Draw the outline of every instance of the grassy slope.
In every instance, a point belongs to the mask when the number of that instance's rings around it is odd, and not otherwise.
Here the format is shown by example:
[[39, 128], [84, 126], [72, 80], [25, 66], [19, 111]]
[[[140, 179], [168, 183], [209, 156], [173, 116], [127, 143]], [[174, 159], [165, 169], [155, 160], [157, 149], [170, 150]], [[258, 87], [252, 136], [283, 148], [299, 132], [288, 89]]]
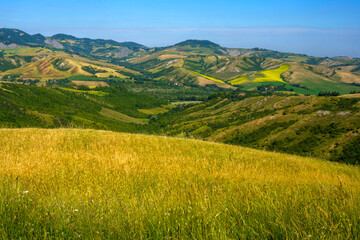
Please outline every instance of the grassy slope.
[[[156, 74], [172, 66], [176, 68], [190, 70], [191, 74], [187, 77], [192, 82], [197, 82], [201, 86], [215, 82], [220, 87], [230, 88], [229, 84], [222, 84], [227, 81], [233, 85], [246, 85], [249, 79], [259, 85], [266, 84], [270, 81], [282, 82], [283, 80], [280, 76], [283, 71], [278, 72], [271, 69], [285, 63], [291, 66], [290, 71], [283, 69], [290, 76], [286, 78], [286, 82], [298, 84], [309, 89], [306, 93], [316, 94], [321, 91], [338, 91], [342, 94], [346, 94], [353, 90], [360, 90], [360, 88], [343, 83], [360, 83], [360, 76], [351, 71], [358, 68], [356, 59], [344, 59], [340, 58], [328, 59], [317, 59], [300, 55], [288, 54], [262, 50], [254, 50], [254, 56], [240, 56], [236, 57], [222, 56], [224, 52], [215, 51], [219, 47], [204, 47], [184, 45], [153, 52], [145, 52], [136, 57], [128, 59], [128, 64], [135, 64], [139, 69], [148, 71]], [[119, 74], [116, 70], [132, 72], [128, 69], [120, 68], [107, 63], [69, 55], [62, 52], [55, 53], [65, 58], [72, 66], [70, 70], [60, 71], [52, 66], [48, 61], [43, 59], [20, 68], [14, 69], [1, 74], [0, 77], [7, 74], [20, 74], [25, 78], [45, 80], [49, 79], [70, 77], [76, 75], [87, 75], [92, 75], [80, 68], [86, 65], [107, 72], [95, 74], [99, 77], [107, 77], [111, 75], [126, 78], [126, 74]], [[56, 54], [48, 49], [27, 47], [18, 49], [4, 49], [5, 56], [21, 55], [25, 56]], [[179, 71], [165, 71], [156, 77], [168, 81], [173, 78], [177, 78], [180, 83], [183, 74]], [[312, 58], [314, 65], [304, 64]], [[300, 89], [293, 89], [299, 93], [305, 93]], [[6, 61], [7, 68], [14, 68]]]
[[42, 53], [46, 53], [50, 52], [50, 50], [40, 47], [25, 47], [23, 48], [9, 48], [1, 49], [4, 55], [7, 56], [16, 56], [21, 55], [19, 56], [28, 55], [32, 55]]
[[[262, 96], [243, 99], [236, 96], [230, 96], [216, 98], [185, 110], [175, 112], [171, 115], [166, 114], [154, 123], [160, 130], [169, 135], [186, 135], [204, 139], [248, 146], [256, 148], [280, 151], [307, 156], [310, 155], [322, 158], [337, 160], [340, 156], [348, 154], [345, 151], [347, 144], [353, 144], [360, 140], [360, 99], [308, 97], [303, 96], [295, 97], [266, 97]], [[357, 151], [353, 161], [360, 156]]]
[[160, 107], [164, 102], [147, 95], [137, 94], [120, 87], [106, 87], [88, 91], [65, 88], [55, 88], [26, 86], [15, 84], [3, 84], [0, 88], [0, 100], [1, 104], [0, 119], [0, 127], [43, 127], [47, 128], [62, 127], [70, 127], [104, 129], [108, 129], [120, 131], [135, 131], [140, 129], [133, 123], [142, 124], [148, 121], [149, 114], [137, 110], [143, 109], [151, 110], [156, 107]]
[[[25, 78], [45, 80], [52, 79], [66, 78], [79, 75], [91, 77], [91, 76], [102, 77], [108, 77], [111, 75], [115, 77], [128, 78], [124, 75], [119, 73], [118, 71], [131, 73], [134, 74], [139, 74], [128, 69], [99, 60], [99, 61], [78, 56], [79, 55], [65, 53], [60, 51], [56, 52], [44, 48], [36, 47], [38, 48], [25, 47], [27, 48], [7, 49], [2, 49], [4, 57], [0, 58], [0, 70], [3, 69], [3, 72], [0, 73], [0, 78], [5, 75], [15, 74]], [[17, 66], [1, 66], [1, 65], [5, 64], [9, 65], [10, 63], [5, 63], [11, 58], [28, 58], [27, 63], [22, 60], [21, 65], [17, 63]], [[84, 67], [91, 67], [97, 70], [104, 71], [102, 72], [98, 72], [94, 75], [82, 69]]]
[[342, 165], [318, 160], [200, 141], [89, 130], [1, 129], [0, 134], [0, 226], [2, 239], [16, 239], [20, 238], [37, 239], [49, 238], [66, 239], [82, 238], [87, 239], [138, 239], [142, 238], [157, 239], [171, 238], [178, 239], [308, 239], [353, 239], [360, 235], [360, 167]]
[[[125, 78], [125, 76], [116, 72], [116, 69], [111, 68], [93, 64], [85, 62], [70, 58], [66, 58], [55, 56], [51, 56], [28, 64], [22, 67], [6, 71], [0, 74], [0, 77], [7, 75], [15, 74], [25, 78], [45, 80], [52, 79], [67, 78], [71, 76], [78, 75], [92, 76], [93, 75], [81, 69], [83, 68], [81, 67], [88, 66], [105, 71], [107, 72], [102, 73], [96, 73], [96, 76], [101, 77], [106, 77], [110, 75]], [[53, 63], [57, 59], [65, 61], [69, 66], [69, 70], [60, 70], [55, 67]]]
[[[171, 79], [179, 75], [179, 71], [161, 71], [172, 66], [178, 69], [186, 70], [193, 75], [202, 77], [198, 80], [198, 84], [203, 85], [201, 80], [209, 80], [218, 83], [224, 82], [233, 85], [243, 85], [247, 90], [249, 85], [253, 86], [257, 86], [265, 84], [273, 84], [274, 82], [285, 83], [284, 79], [288, 82], [287, 87], [289, 89], [293, 88], [295, 92], [302, 94], [307, 93], [314, 95], [321, 91], [338, 91], [342, 94], [346, 94], [353, 90], [360, 90], [359, 87], [348, 85], [344, 83], [356, 82], [360, 82], [360, 77], [352, 73], [340, 70], [334, 70], [328, 67], [311, 65], [302, 63], [288, 62], [276, 59], [257, 57], [233, 57], [225, 56], [185, 55], [189, 53], [178, 51], [176, 55], [170, 55], [168, 50], [162, 51], [146, 55], [139, 59], [133, 58], [128, 61], [153, 73], [160, 73], [161, 79]], [[304, 88], [296, 88], [289, 85], [292, 84], [299, 84]], [[182, 59], [176, 59], [175, 56], [181, 56]]]

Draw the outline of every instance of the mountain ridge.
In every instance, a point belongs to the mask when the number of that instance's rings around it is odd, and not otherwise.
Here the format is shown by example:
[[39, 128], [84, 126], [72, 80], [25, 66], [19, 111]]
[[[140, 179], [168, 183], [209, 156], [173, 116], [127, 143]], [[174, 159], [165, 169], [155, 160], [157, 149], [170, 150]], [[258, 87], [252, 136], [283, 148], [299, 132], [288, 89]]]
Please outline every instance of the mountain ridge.
[[[110, 43], [115, 44], [118, 46], [127, 47], [131, 49], [134, 48], [149, 48], [144, 45], [131, 41], [118, 42], [118, 41], [110, 39], [102, 39], [82, 38], [67, 34], [62, 33], [58, 33], [47, 37], [39, 33], [33, 34], [34, 35], [29, 34], [24, 31], [14, 28], [0, 28], [0, 42], [7, 45], [12, 43], [22, 45], [20, 44], [25, 44], [25, 46], [32, 46], [35, 44], [52, 45], [44, 43], [46, 39], [51, 40], [80, 40], [101, 41], [106, 43]], [[228, 50], [229, 52], [227, 52], [228, 56], [232, 56], [230, 51], [235, 50], [246, 50], [247, 54], [252, 51], [259, 52], [272, 52], [276, 54], [282, 54], [287, 55], [287, 54], [326, 59], [338, 58], [355, 59], [359, 59], [359, 58], [347, 56], [320, 57], [298, 53], [284, 52], [262, 48], [256, 47], [248, 49], [244, 48], [236, 47], [225, 47], [211, 41], [207, 40], [192, 39], [188, 39], [168, 46], [162, 47], [149, 47], [155, 49], [163, 49], [175, 47], [188, 46], [209, 47], [214, 48], [218, 47], [219, 48]], [[10, 42], [9, 38], [4, 38], [5, 33], [19, 33], [20, 37], [12, 38], [13, 42]], [[26, 39], [31, 39], [33, 42], [25, 42]], [[239, 54], [236, 55], [240, 56]]]
[[[212, 85], [225, 89], [232, 89], [241, 88], [252, 91], [264, 85], [270, 85], [286, 84], [282, 91], [294, 91], [300, 94], [310, 94], [315, 95], [322, 91], [338, 92], [344, 94], [359, 90], [360, 78], [360, 59], [339, 57], [335, 58], [320, 58], [308, 56], [301, 54], [284, 53], [261, 48], [243, 49], [226, 48], [207, 40], [187, 40], [168, 47], [160, 48], [149, 48], [134, 42], [117, 42], [113, 40], [79, 38], [65, 34], [57, 34], [46, 38], [39, 34], [31, 35], [16, 29], [0, 29], [0, 47], [10, 43], [7, 47], [20, 48], [17, 50], [7, 49], [0, 50], [0, 62], [1, 76], [6, 79], [15, 76], [43, 81], [53, 78], [59, 79], [73, 75], [94, 75], [102, 77], [108, 77], [113, 76], [139, 79], [139, 75], [142, 75], [140, 81], [151, 79], [166, 84], [192, 87], [196, 85], [206, 87]], [[90, 68], [82, 63], [76, 68], [70, 68], [72, 60], [75, 54], [82, 57], [98, 61], [97, 66], [92, 66], [85, 74], [81, 68]], [[45, 60], [41, 59], [55, 56], [62, 58], [54, 62], [45, 64], [50, 67], [44, 67]], [[136, 77], [129, 73], [123, 73], [117, 65], [139, 73]], [[112, 63], [113, 70], [98, 68], [104, 63]], [[68, 65], [67, 69], [53, 69], [58, 64]], [[47, 70], [52, 71], [57, 74], [52, 74]], [[34, 61], [42, 61], [35, 64]], [[23, 43], [26, 47], [21, 48]]]

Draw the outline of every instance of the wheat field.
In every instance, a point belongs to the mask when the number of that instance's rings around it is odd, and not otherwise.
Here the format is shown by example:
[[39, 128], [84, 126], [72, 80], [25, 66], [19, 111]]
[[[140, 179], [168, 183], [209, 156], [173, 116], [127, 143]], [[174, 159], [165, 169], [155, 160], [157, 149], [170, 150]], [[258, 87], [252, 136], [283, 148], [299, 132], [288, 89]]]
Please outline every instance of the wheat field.
[[0, 239], [7, 239], [286, 239], [358, 239], [360, 235], [360, 168], [308, 158], [256, 150], [240, 147], [194, 140], [135, 134], [117, 133], [105, 131], [64, 129], [1, 129], [0, 137]]

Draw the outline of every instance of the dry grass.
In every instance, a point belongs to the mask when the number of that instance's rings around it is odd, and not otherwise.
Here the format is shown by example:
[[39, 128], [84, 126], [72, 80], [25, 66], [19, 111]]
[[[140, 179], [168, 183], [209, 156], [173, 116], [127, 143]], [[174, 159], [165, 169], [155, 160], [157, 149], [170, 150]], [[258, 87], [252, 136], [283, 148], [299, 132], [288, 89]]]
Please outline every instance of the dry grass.
[[360, 168], [306, 158], [201, 141], [90, 130], [59, 129], [55, 130], [33, 129], [2, 129], [0, 133], [0, 178], [2, 182], [0, 193], [0, 233], [2, 239], [43, 239], [47, 238], [62, 239], [144, 239], [271, 239], [356, 239], [360, 233]]

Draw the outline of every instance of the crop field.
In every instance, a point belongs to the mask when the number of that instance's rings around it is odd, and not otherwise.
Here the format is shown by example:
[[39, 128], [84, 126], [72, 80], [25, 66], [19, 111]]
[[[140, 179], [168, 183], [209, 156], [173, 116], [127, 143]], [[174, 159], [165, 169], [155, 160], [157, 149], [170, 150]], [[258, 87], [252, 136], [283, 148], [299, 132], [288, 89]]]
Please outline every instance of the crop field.
[[264, 75], [264, 77], [258, 77], [253, 80], [255, 82], [264, 82], [273, 81], [284, 82], [281, 78], [280, 76], [285, 72], [289, 71], [290, 67], [288, 67], [290, 66], [285, 64], [276, 69], [270, 70], [260, 71], [259, 73]]
[[281, 82], [286, 83], [280, 78], [281, 74], [282, 74], [290, 69], [289, 65], [283, 65], [279, 67], [279, 68], [271, 70], [259, 71], [261, 72], [258, 73], [263, 75], [263, 77], [254, 77], [256, 78], [252, 80], [248, 77], [250, 76], [245, 76], [233, 79], [228, 82], [232, 85], [239, 85], [244, 83], [248, 81], [259, 82]]
[[1, 129], [0, 134], [0, 231], [2, 239], [209, 239], [355, 239], [360, 235], [360, 168], [313, 159], [201, 141], [143, 135], [137, 135], [104, 131], [64, 129], [51, 130], [41, 129]]
[[247, 76], [243, 76], [243, 77], [236, 78], [232, 80], [231, 80], [228, 82], [232, 85], [238, 85], [244, 83], [248, 81], [250, 81], [250, 80]]

